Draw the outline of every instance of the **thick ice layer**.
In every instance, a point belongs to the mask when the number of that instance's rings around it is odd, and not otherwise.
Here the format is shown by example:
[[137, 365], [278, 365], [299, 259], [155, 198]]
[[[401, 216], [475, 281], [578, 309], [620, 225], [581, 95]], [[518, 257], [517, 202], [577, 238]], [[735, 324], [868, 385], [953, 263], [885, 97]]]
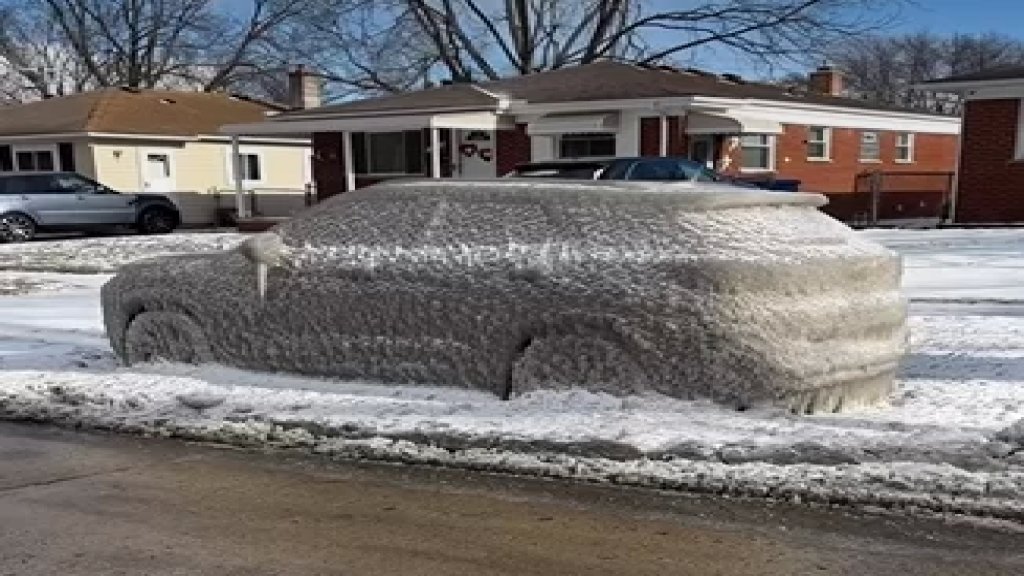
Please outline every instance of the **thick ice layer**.
[[[800, 411], [831, 410], [886, 398], [905, 345], [905, 305], [898, 292], [899, 258], [817, 211], [821, 196], [747, 191], [689, 184], [420, 181], [388, 184], [338, 196], [274, 230], [281, 239], [261, 238], [240, 249], [212, 255], [156, 259], [126, 266], [103, 290], [104, 317], [113, 347], [128, 363], [158, 357], [195, 362], [214, 361], [256, 369], [481, 388], [505, 396], [539, 388], [584, 387], [617, 393], [653, 390], [681, 398], [705, 397], [742, 406], [773, 401]], [[262, 299], [258, 268], [270, 268]]]

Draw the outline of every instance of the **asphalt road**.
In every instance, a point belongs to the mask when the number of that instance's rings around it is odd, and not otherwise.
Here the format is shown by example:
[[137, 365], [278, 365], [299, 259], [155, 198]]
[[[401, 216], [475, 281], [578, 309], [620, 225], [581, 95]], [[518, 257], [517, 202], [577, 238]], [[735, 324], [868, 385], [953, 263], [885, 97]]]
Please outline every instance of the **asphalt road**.
[[230, 575], [297, 574], [379, 575], [604, 574], [760, 575], [841, 574], [957, 575], [1024, 574], [1024, 534], [991, 530], [973, 525], [734, 500], [404, 466], [338, 462], [297, 454], [263, 454], [188, 445], [183, 442], [94, 435], [35, 426], [0, 423], [0, 575]]

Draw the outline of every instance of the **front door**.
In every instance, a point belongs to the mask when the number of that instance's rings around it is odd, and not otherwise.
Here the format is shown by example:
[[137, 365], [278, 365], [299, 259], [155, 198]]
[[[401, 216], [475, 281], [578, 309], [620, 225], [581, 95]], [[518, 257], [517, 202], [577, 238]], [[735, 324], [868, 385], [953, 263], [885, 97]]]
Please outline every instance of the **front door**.
[[699, 162], [709, 169], [714, 169], [718, 154], [716, 153], [715, 138], [713, 135], [690, 135], [689, 158], [694, 161]]
[[143, 163], [142, 168], [144, 193], [163, 193], [172, 192], [175, 186], [173, 171], [172, 157], [169, 151], [148, 151], [143, 154]]
[[457, 154], [458, 177], [469, 179], [484, 179], [493, 178], [497, 175], [496, 164], [495, 136], [493, 131], [479, 130], [460, 130], [459, 134]]

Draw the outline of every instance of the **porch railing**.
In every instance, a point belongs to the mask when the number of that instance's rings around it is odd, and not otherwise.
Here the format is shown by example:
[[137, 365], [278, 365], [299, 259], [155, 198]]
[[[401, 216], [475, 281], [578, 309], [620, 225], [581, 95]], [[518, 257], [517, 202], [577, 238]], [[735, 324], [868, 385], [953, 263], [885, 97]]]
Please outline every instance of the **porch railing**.
[[855, 179], [853, 193], [829, 194], [829, 204], [823, 210], [839, 219], [855, 225], [866, 226], [889, 224], [937, 224], [948, 220], [954, 185], [955, 173], [942, 171], [931, 172], [921, 171], [872, 171], [858, 174]]

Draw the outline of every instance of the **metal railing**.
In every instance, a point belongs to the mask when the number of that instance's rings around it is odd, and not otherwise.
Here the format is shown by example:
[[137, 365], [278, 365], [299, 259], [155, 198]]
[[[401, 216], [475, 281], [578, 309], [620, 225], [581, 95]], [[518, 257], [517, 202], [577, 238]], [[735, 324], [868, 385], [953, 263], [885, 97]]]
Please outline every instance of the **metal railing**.
[[954, 184], [955, 173], [943, 171], [930, 172], [922, 171], [874, 171], [858, 174], [855, 178], [853, 194], [829, 194], [830, 204], [825, 207], [825, 211], [842, 220], [854, 225], [869, 226], [890, 223], [918, 223], [937, 224], [948, 219]]

